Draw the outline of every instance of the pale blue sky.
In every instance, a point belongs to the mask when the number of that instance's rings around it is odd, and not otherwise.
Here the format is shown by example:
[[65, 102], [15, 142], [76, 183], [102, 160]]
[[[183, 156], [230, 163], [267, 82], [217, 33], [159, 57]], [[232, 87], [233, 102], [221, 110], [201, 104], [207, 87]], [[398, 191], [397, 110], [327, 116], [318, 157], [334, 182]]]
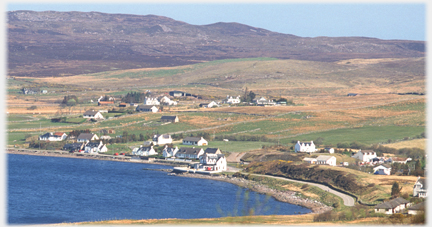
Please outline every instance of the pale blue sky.
[[314, 3], [301, 4], [297, 3], [245, 3], [238, 2], [233, 4], [225, 3], [213, 3], [209, 4], [195, 3], [138, 3], [134, 2], [124, 4], [99, 2], [95, 4], [71, 3], [58, 4], [50, 2], [46, 3], [24, 3], [16, 4], [9, 3], [5, 6], [7, 11], [16, 10], [26, 10], [43, 11], [47, 10], [62, 11], [81, 11], [85, 12], [96, 11], [100, 12], [145, 15], [151, 14], [168, 17], [194, 25], [201, 25], [219, 22], [236, 22], [277, 32], [305, 37], [327, 36], [331, 37], [350, 36], [359, 36], [386, 39], [426, 40], [426, 3], [416, 2], [412, 4], [404, 3], [382, 3], [378, 4], [368, 3], [328, 3], [324, 4]]

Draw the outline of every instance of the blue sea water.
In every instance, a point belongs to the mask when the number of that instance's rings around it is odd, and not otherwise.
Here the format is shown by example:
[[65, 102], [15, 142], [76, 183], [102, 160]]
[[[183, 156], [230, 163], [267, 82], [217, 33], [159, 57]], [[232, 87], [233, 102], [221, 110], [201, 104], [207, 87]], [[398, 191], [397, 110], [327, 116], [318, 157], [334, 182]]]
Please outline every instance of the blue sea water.
[[244, 210], [254, 207], [257, 214], [279, 214], [310, 213], [309, 209], [303, 207], [277, 201], [259, 193], [249, 192], [245, 189], [229, 183], [211, 180], [192, 178], [168, 176], [166, 172], [143, 170], [143, 168], [164, 169], [173, 167], [138, 163], [132, 163], [96, 160], [8, 154], [8, 202], [7, 215], [9, 224], [39, 224], [106, 220], [119, 219], [149, 219], [178, 218], [182, 219], [223, 217], [237, 210], [237, 215], [241, 215]]

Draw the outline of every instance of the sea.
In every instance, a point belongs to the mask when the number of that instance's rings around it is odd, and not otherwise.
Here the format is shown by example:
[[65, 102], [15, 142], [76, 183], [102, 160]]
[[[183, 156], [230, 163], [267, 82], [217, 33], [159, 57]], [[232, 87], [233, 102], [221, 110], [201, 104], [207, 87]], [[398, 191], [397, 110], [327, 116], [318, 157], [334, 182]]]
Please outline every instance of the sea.
[[212, 218], [228, 216], [242, 216], [252, 209], [256, 215], [286, 215], [310, 213], [310, 209], [287, 203], [277, 201], [271, 197], [225, 182], [205, 179], [170, 176], [166, 172], [143, 169], [171, 169], [173, 167], [150, 164], [98, 160], [11, 154], [7, 154], [7, 223], [12, 224], [37, 224], [66, 223], [124, 219], [159, 219], [174, 218], [181, 219], [204, 218]]

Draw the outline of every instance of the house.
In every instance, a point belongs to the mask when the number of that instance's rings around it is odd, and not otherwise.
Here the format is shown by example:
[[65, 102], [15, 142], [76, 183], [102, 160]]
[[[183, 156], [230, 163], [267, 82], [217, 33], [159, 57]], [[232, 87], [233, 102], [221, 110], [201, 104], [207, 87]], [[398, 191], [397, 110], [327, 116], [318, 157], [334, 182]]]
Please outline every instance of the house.
[[127, 107], [127, 103], [121, 103], [120, 102], [119, 107]]
[[86, 143], [91, 141], [94, 140], [99, 140], [99, 139], [97, 135], [92, 133], [82, 133], [78, 136], [77, 141], [78, 142], [86, 142]]
[[371, 162], [369, 161], [376, 157], [377, 157], [376, 152], [375, 152], [372, 150], [363, 150], [365, 151], [359, 150], [356, 154], [351, 157], [358, 159], [363, 162]]
[[225, 156], [222, 154], [207, 154], [207, 153], [199, 157], [200, 163], [198, 169], [203, 169], [207, 171], [226, 171], [227, 169], [227, 162]]
[[226, 101], [225, 102], [229, 104], [237, 104], [241, 102], [240, 97], [241, 96], [236, 96], [238, 97], [234, 98], [231, 96], [227, 95]]
[[389, 214], [400, 213], [410, 206], [411, 204], [410, 202], [400, 197], [399, 197], [389, 201], [379, 204], [374, 207], [375, 211], [375, 213], [380, 213]]
[[41, 136], [39, 136], [39, 140], [52, 141], [62, 141], [66, 139], [68, 134], [60, 132], [54, 132], [56, 133], [49, 132], [51, 133], [47, 133]]
[[416, 215], [422, 213], [426, 212], [425, 211], [425, 206], [424, 202], [420, 202], [422, 203], [419, 203], [415, 205], [409, 207], [408, 210], [408, 214], [412, 215]]
[[108, 150], [105, 144], [102, 143], [102, 141], [98, 142], [89, 142], [85, 145], [84, 150], [85, 153], [104, 153], [108, 151]]
[[161, 104], [168, 105], [177, 105], [177, 102], [172, 100], [166, 96], [164, 96], [160, 98], [159, 101]]
[[306, 157], [302, 160], [305, 162], [311, 164], [315, 164], [317, 160], [316, 158], [312, 158]]
[[215, 107], [219, 107], [219, 105], [215, 102], [213, 101], [209, 103], [202, 103], [198, 106], [200, 107], [209, 108]]
[[413, 192], [413, 197], [418, 197], [423, 198], [427, 197], [427, 189], [426, 185], [425, 178], [422, 178], [418, 177], [418, 178], [415, 184], [414, 183]]
[[181, 91], [171, 91], [170, 90], [169, 95], [175, 97], [185, 96], [185, 93]]
[[172, 141], [171, 135], [167, 134], [157, 134], [155, 135], [154, 135], [152, 140], [155, 145], [171, 144], [173, 140]]
[[49, 92], [46, 90], [42, 90], [41, 93], [43, 94], [47, 94]]
[[93, 110], [89, 110], [83, 113], [83, 118], [96, 119], [104, 119], [103, 115], [98, 111]]
[[147, 146], [145, 147], [141, 146], [138, 148], [133, 149], [132, 154], [133, 155], [146, 156], [157, 155], [158, 153], [154, 150], [153, 146]]
[[179, 149], [176, 154], [176, 157], [181, 158], [188, 158], [197, 159], [202, 155], [204, 154], [204, 150], [202, 148], [198, 148], [192, 147], [194, 148], [182, 147], [184, 148], [179, 148]]
[[386, 164], [383, 164], [377, 167], [373, 168], [374, 174], [385, 175], [390, 175], [391, 173], [391, 166]]
[[356, 93], [348, 93], [347, 96], [351, 97], [359, 95]]
[[179, 120], [178, 116], [162, 116], [160, 120], [162, 121], [160, 122], [169, 122], [174, 123], [179, 122]]
[[396, 157], [392, 157], [392, 163], [396, 163], [407, 164], [407, 162], [413, 160], [410, 158], [406, 158]]
[[141, 112], [151, 112], [155, 113], [159, 111], [159, 109], [154, 105], [139, 105], [138, 107], [137, 105], [136, 111]]
[[115, 101], [115, 98], [113, 97], [104, 96], [100, 96], [97, 101], [99, 102], [102, 101]]
[[114, 105], [114, 101], [98, 101], [98, 106], [103, 106]]
[[37, 94], [38, 92], [34, 90], [26, 88], [22, 88], [21, 91], [22, 89], [22, 93], [27, 95], [28, 94]]
[[187, 137], [183, 139], [183, 145], [192, 145], [203, 146], [207, 146], [208, 144], [208, 142], [204, 139], [202, 138], [204, 137]]
[[330, 153], [334, 153], [334, 148], [329, 147], [325, 147], [324, 150]]
[[79, 151], [84, 149], [85, 143], [68, 143], [63, 146], [63, 150], [74, 151]]
[[316, 158], [316, 164], [323, 165], [337, 166], [336, 165], [336, 157], [332, 156], [320, 155]]
[[166, 158], [171, 157], [175, 157], [176, 154], [178, 150], [179, 150], [177, 146], [174, 148], [175, 147], [170, 147], [167, 145], [165, 145], [165, 148], [163, 150], [163, 156]]
[[103, 140], [108, 140], [112, 139], [111, 136], [107, 135], [100, 136], [100, 139]]
[[297, 141], [297, 143], [295, 145], [295, 152], [314, 152], [316, 151], [315, 146], [315, 145], [312, 140], [309, 144], [309, 142], [303, 142]]
[[272, 100], [268, 100], [263, 97], [258, 98], [260, 99], [255, 99], [254, 102], [258, 105], [277, 105], [275, 104], [277, 103]]
[[158, 98], [154, 98], [148, 97], [146, 96], [144, 100], [144, 105], [160, 105], [160, 102], [156, 99]]
[[218, 148], [207, 148], [204, 152], [204, 154], [222, 154], [221, 150]]

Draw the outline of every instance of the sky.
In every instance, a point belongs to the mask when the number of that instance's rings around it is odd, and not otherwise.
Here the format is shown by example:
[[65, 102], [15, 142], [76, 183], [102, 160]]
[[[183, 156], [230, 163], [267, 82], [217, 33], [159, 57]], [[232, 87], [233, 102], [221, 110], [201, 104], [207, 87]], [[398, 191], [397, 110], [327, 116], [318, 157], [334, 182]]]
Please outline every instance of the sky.
[[263, 1], [254, 2], [236, 1], [229, 3], [214, 2], [205, 4], [200, 2], [175, 2], [158, 1], [163, 3], [149, 2], [142, 3], [131, 1], [122, 4], [117, 1], [97, 1], [92, 4], [85, 4], [84, 0], [77, 3], [70, 2], [61, 4], [51, 1], [40, 3], [32, 1], [21, 2], [16, 0], [7, 2], [5, 11], [20, 10], [44, 11], [48, 10], [61, 11], [78, 11], [87, 12], [94, 11], [108, 13], [114, 13], [144, 15], [150, 14], [167, 17], [195, 25], [202, 25], [220, 22], [236, 22], [276, 32], [304, 37], [311, 37], [326, 36], [330, 37], [355, 36], [370, 37], [389, 40], [390, 39], [419, 40], [426, 41], [426, 3], [420, 1], [402, 2], [382, 2], [378, 4], [369, 2], [348, 3], [340, 2], [317, 3], [311, 2], [306, 3], [279, 1], [267, 3]]

